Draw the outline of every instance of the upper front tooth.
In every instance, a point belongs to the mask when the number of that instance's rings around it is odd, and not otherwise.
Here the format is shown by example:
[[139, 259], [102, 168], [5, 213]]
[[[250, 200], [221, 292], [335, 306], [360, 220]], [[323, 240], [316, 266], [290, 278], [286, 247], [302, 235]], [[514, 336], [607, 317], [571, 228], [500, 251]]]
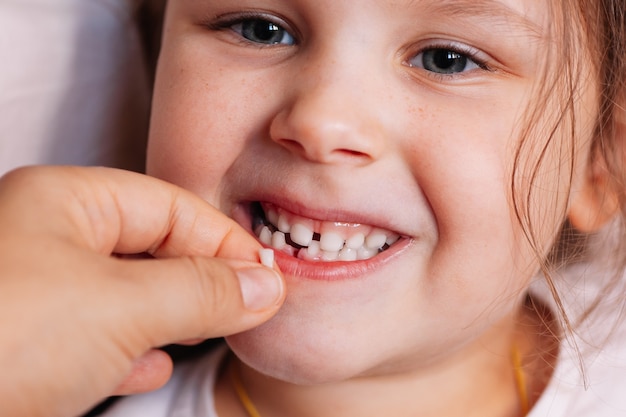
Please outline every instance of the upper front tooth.
[[344, 240], [339, 234], [332, 232], [326, 232], [320, 235], [320, 246], [323, 251], [335, 252], [340, 250], [344, 244]]
[[280, 231], [284, 233], [289, 233], [290, 231], [291, 226], [288, 221], [287, 217], [283, 214], [281, 214], [278, 218], [277, 224], [275, 224]]
[[307, 246], [311, 243], [313, 236], [313, 230], [310, 228], [300, 223], [296, 223], [291, 226], [290, 235], [292, 241], [297, 244], [303, 246]]
[[271, 246], [279, 250], [283, 249], [286, 245], [286, 241], [285, 234], [279, 231], [273, 233], [271, 240]]
[[272, 241], [272, 233], [268, 227], [267, 226], [263, 226], [259, 234], [259, 240], [263, 243], [267, 245], [271, 245]]
[[345, 245], [348, 248], [353, 249], [357, 249], [364, 245], [365, 239], [365, 237], [363, 233], [355, 233], [357, 234], [351, 236], [346, 240]]
[[400, 236], [399, 235], [395, 233], [392, 233], [388, 235], [386, 240], [386, 244], [391, 245], [397, 241], [398, 241]]
[[385, 245], [387, 238], [385, 232], [379, 229], [375, 229], [365, 238], [365, 244], [368, 248], [373, 249], [377, 249], [382, 247]]

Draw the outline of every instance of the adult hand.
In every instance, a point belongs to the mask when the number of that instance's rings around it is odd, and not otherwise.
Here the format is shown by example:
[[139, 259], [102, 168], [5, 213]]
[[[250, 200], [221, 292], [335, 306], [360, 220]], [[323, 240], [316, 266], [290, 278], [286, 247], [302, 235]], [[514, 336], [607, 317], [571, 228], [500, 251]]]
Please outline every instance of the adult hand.
[[[169, 378], [172, 366], [168, 356], [154, 348], [179, 341], [210, 338], [239, 332], [258, 325], [275, 314], [284, 298], [284, 285], [279, 273], [258, 264], [259, 244], [237, 224], [194, 195], [170, 184], [138, 174], [106, 168], [37, 167], [17, 170], [0, 179], [0, 389], [0, 416], [70, 416], [79, 414], [113, 392], [128, 393], [156, 388]], [[143, 252], [153, 255], [155, 259], [125, 259], [111, 254], [134, 254]]]

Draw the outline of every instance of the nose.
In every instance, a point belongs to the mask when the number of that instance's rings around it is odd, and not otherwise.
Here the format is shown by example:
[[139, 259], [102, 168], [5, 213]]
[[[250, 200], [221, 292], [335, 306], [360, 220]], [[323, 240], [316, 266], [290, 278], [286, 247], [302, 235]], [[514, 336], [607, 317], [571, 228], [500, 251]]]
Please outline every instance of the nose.
[[351, 65], [342, 66], [335, 59], [335, 63], [322, 62], [312, 65], [310, 61], [289, 81], [288, 88], [284, 103], [273, 119], [270, 126], [270, 135], [273, 140], [294, 154], [312, 162], [328, 164], [350, 164], [356, 166], [366, 165], [379, 158], [383, 152], [385, 142], [383, 116], [380, 104], [380, 92], [373, 88], [363, 72], [357, 69], [351, 70]]

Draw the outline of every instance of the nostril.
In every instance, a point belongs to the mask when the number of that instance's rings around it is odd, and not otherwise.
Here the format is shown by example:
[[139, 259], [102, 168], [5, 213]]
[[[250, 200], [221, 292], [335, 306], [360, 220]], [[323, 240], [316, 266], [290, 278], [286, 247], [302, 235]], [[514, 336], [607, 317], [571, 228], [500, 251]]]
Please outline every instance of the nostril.
[[369, 156], [367, 153], [358, 151], [351, 149], [338, 149], [334, 151], [334, 153], [349, 157], [351, 157], [359, 159], [365, 158], [369, 158]]
[[366, 152], [362, 152], [354, 149], [347, 148], [327, 149], [319, 143], [317, 146], [310, 145], [310, 146], [297, 140], [284, 138], [277, 141], [284, 148], [293, 153], [301, 156], [309, 160], [327, 163], [338, 162], [356, 161], [359, 160], [370, 159], [370, 156]]
[[306, 150], [304, 146], [299, 142], [297, 140], [289, 139], [281, 139], [277, 141], [277, 142], [284, 147], [290, 151], [301, 155], [306, 154]]

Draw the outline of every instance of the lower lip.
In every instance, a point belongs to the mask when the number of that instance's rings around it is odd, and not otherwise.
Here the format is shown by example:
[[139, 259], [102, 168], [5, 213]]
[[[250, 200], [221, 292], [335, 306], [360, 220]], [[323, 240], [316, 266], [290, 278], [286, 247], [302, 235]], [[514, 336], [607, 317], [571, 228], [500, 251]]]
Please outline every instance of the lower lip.
[[[379, 270], [399, 256], [412, 245], [413, 239], [401, 238], [386, 250], [367, 260], [326, 262], [320, 261], [310, 261], [297, 258], [265, 245], [263, 246], [273, 249], [275, 253], [275, 261], [283, 273], [294, 277], [322, 281], [330, 281], [349, 280], [363, 278], [370, 273]], [[251, 229], [252, 221], [247, 211], [239, 205], [235, 210], [232, 217], [253, 236], [258, 239]]]
[[330, 262], [302, 260], [275, 249], [275, 260], [282, 272], [291, 276], [299, 277], [307, 279], [323, 281], [332, 281], [347, 280], [363, 278], [370, 273], [374, 272], [382, 268], [396, 258], [403, 252], [409, 248], [412, 240], [403, 237], [392, 246], [386, 250], [371, 258], [366, 260], [350, 261], [336, 261]]

